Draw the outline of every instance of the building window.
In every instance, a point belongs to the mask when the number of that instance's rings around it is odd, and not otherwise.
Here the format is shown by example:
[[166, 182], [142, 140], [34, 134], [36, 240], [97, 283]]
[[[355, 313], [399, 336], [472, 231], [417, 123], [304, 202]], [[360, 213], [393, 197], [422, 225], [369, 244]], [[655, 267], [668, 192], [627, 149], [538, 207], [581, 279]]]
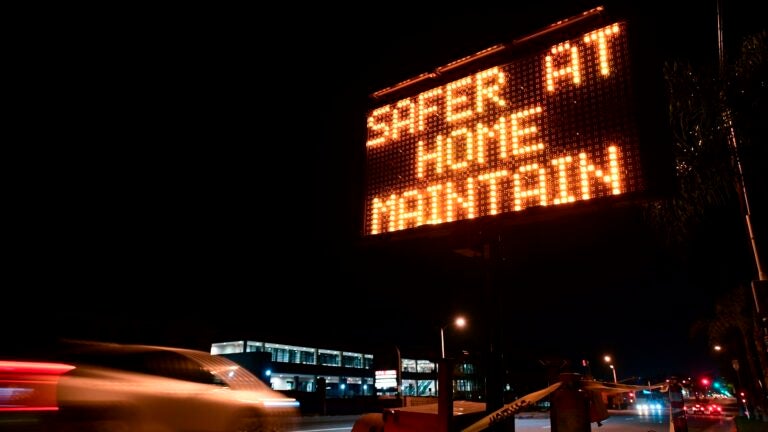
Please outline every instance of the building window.
[[470, 380], [465, 380], [461, 379], [463, 380], [457, 380], [455, 381], [456, 385], [456, 389], [457, 391], [466, 392], [475, 391], [476, 387], [474, 382]]
[[436, 381], [432, 380], [417, 380], [417, 392], [416, 396], [435, 396]]
[[322, 350], [318, 350], [318, 363], [322, 365], [329, 366], [341, 366], [341, 352], [337, 351], [325, 350], [320, 349]]
[[315, 352], [313, 351], [307, 351], [305, 350], [300, 352], [300, 363], [305, 364], [315, 364], [316, 362]]
[[266, 347], [266, 351], [271, 353], [272, 361], [277, 362], [289, 363], [289, 351], [285, 349], [281, 348], [273, 347]]
[[343, 366], [351, 368], [363, 368], [363, 363], [362, 354], [354, 353], [349, 353], [345, 352], [343, 355]]
[[261, 342], [246, 341], [246, 352], [263, 352], [264, 350], [264, 344]]
[[408, 396], [416, 396], [417, 394], [417, 388], [416, 386], [417, 382], [416, 380], [412, 380], [404, 379], [402, 382], [402, 387], [403, 395]]
[[436, 371], [436, 367], [435, 363], [427, 360], [417, 360], [416, 363], [416, 371], [422, 373], [432, 373]]
[[234, 342], [214, 343], [211, 347], [211, 354], [214, 355], [226, 354], [239, 353], [243, 353], [243, 341], [236, 341]]
[[471, 374], [475, 373], [475, 368], [473, 364], [469, 363], [462, 363], [459, 367], [459, 371], [464, 374]]

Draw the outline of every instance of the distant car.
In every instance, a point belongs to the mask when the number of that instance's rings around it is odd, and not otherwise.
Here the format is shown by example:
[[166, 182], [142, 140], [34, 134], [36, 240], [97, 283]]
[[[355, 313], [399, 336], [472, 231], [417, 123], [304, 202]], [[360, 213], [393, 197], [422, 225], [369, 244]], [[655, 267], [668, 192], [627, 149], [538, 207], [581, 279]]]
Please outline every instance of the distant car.
[[58, 414], [53, 429], [58, 432], [95, 431], [252, 432], [291, 430], [292, 422], [299, 414], [299, 402], [274, 390], [254, 375], [230, 359], [195, 350], [157, 346], [92, 343], [78, 343], [61, 353], [61, 362], [75, 366], [59, 376], [57, 387]]
[[689, 414], [704, 414], [705, 406], [705, 404], [699, 403], [691, 403], [684, 406], [685, 411]]
[[723, 410], [721, 405], [716, 403], [700, 402], [696, 402], [685, 406], [686, 412], [690, 414], [713, 415], [723, 415]]
[[660, 401], [650, 400], [641, 400], [635, 403], [635, 407], [638, 413], [644, 415], [651, 415], [655, 414], [660, 415], [666, 413], [666, 411], [664, 403]]
[[723, 409], [721, 405], [719, 404], [713, 403], [709, 403], [711, 404], [707, 404], [705, 409], [705, 413], [711, 415], [723, 415]]

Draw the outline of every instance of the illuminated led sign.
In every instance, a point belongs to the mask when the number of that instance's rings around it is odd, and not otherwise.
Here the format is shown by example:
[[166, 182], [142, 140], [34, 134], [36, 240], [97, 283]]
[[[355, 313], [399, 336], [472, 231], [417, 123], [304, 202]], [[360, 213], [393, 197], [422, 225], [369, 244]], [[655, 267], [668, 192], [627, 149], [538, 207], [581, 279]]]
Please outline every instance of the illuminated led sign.
[[644, 190], [632, 89], [626, 21], [588, 28], [580, 34], [518, 58], [507, 58], [497, 65], [469, 73], [458, 79], [371, 109], [367, 114], [366, 169], [367, 180], [365, 202], [364, 235], [372, 235], [495, 215], [518, 213], [533, 207], [553, 206], [626, 194]]

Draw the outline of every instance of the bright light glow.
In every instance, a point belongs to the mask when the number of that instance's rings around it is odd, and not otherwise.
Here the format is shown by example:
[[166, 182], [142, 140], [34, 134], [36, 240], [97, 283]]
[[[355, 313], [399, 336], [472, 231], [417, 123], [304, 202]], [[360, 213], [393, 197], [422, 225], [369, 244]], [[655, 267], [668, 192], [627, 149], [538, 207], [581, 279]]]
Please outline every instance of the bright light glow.
[[[440, 328], [440, 332], [441, 352], [441, 358], [445, 358], [445, 337], [444, 332], [445, 328], [449, 326], [450, 324]], [[459, 316], [454, 320], [453, 324], [458, 328], [462, 328], [466, 325], [466, 321], [463, 316]]]
[[0, 361], [0, 412], [15, 411], [58, 411], [57, 386], [61, 375], [76, 368], [72, 365], [48, 362], [10, 361]]
[[371, 235], [522, 211], [532, 207], [554, 206], [642, 191], [645, 187], [639, 153], [639, 144], [632, 95], [627, 92], [631, 78], [625, 22], [590, 30], [578, 37], [560, 42], [547, 49], [491, 67], [373, 109], [367, 115], [367, 177], [364, 234]]
[[293, 408], [297, 408], [301, 405], [298, 401], [289, 399], [266, 399], [262, 401], [264, 406], [268, 407], [283, 408], [288, 407]]
[[636, 408], [639, 414], [643, 415], [662, 414], [663, 408], [663, 404], [656, 402], [650, 402], [646, 403], [640, 403], [636, 404]]
[[613, 381], [614, 383], [618, 383], [616, 370], [612, 362], [612, 357], [609, 355], [604, 355], [604, 361], [609, 364], [608, 365], [612, 372], [613, 376]]
[[52, 374], [57, 375], [65, 373], [75, 368], [75, 366], [60, 363], [40, 362], [14, 361], [0, 361], [0, 373], [18, 373], [41, 374]]

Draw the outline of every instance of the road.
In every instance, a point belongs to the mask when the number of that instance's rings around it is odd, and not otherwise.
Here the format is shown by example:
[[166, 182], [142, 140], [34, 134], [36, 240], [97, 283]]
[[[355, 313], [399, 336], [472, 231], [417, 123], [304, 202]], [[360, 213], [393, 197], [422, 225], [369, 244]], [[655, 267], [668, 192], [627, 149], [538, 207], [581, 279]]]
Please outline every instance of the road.
[[[603, 432], [670, 432], [669, 415], [638, 415], [630, 411], [613, 414], [598, 427], [594, 422], [591, 426], [591, 430]], [[360, 416], [330, 416], [302, 417], [296, 430], [291, 432], [351, 432], [354, 421]], [[718, 417], [693, 415], [688, 417], [688, 432], [735, 432], [733, 417], [729, 416], [722, 416]], [[536, 432], [547, 431], [551, 429], [550, 420], [545, 414], [536, 418], [515, 418], [515, 432]]]

